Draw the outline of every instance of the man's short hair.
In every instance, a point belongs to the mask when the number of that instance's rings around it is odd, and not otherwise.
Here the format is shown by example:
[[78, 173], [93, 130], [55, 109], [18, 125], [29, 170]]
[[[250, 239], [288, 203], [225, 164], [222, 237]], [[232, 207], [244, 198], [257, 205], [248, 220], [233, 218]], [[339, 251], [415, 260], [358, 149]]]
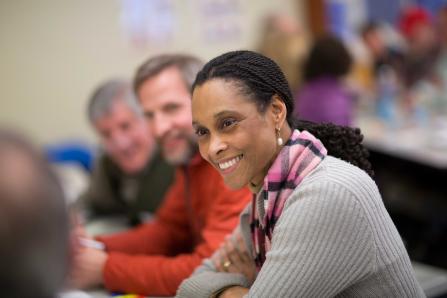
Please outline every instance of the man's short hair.
[[192, 91], [192, 86], [197, 74], [203, 66], [203, 62], [199, 59], [193, 56], [184, 54], [163, 54], [151, 58], [142, 64], [137, 71], [134, 78], [133, 85], [135, 93], [137, 93], [142, 84], [147, 80], [157, 75], [164, 70], [171, 67], [176, 67], [180, 72], [186, 86], [188, 90]]
[[1, 295], [5, 297], [18, 297], [23, 298], [40, 297], [45, 298], [54, 297], [63, 285], [69, 261], [69, 236], [68, 219], [63, 192], [59, 182], [42, 156], [25, 140], [16, 134], [0, 130], [0, 275], [0, 283]]
[[90, 98], [88, 105], [88, 117], [91, 124], [93, 124], [97, 120], [110, 112], [114, 103], [117, 101], [121, 101], [127, 104], [127, 105], [138, 117], [143, 117], [143, 113], [139, 104], [133, 92], [130, 82], [124, 79], [117, 78], [106, 81], [98, 86]]

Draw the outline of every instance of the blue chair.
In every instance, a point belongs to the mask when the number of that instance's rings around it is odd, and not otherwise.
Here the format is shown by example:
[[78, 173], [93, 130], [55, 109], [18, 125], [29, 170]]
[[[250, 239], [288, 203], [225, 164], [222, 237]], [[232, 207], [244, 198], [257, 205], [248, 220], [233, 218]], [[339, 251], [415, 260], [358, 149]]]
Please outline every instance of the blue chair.
[[84, 142], [80, 141], [66, 141], [55, 144], [48, 145], [44, 147], [44, 151], [48, 160], [54, 163], [75, 163], [80, 165], [84, 169], [88, 172], [91, 172], [93, 166], [95, 149], [92, 148], [92, 146], [88, 145]]

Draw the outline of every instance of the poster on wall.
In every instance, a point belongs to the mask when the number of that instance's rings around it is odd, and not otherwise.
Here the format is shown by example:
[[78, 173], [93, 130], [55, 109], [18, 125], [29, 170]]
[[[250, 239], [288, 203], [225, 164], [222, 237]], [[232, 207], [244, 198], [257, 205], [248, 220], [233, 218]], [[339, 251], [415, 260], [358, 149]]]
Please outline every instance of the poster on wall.
[[136, 47], [157, 46], [165, 45], [174, 39], [174, 33], [176, 22], [174, 5], [173, 0], [121, 0], [121, 24], [127, 39]]
[[198, 0], [198, 4], [199, 20], [198, 24], [202, 24], [200, 29], [202, 38], [205, 42], [220, 42], [233, 41], [239, 39], [242, 33], [241, 22], [242, 17], [241, 8], [241, 0]]

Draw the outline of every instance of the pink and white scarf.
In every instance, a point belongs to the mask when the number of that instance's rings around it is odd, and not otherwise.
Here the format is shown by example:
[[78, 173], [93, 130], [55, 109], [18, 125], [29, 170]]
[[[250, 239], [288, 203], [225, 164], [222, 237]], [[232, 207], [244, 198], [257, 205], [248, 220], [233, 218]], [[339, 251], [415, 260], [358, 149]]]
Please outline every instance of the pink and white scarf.
[[282, 213], [285, 203], [291, 194], [304, 178], [308, 174], [326, 157], [327, 151], [321, 142], [307, 131], [302, 131], [294, 130], [292, 135], [281, 150], [264, 179], [263, 187], [259, 195], [263, 198], [264, 205], [259, 209], [256, 202], [257, 194], [253, 197], [250, 229], [251, 230], [256, 267], [260, 270], [266, 258], [266, 254], [270, 249], [272, 236], [275, 225]]

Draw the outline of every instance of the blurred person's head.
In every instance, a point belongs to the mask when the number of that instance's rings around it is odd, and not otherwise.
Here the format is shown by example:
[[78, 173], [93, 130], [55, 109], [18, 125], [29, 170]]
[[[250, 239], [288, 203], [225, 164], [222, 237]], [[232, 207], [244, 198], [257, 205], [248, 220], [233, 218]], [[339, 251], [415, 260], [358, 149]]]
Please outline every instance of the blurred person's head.
[[307, 81], [327, 76], [337, 78], [343, 77], [349, 73], [352, 63], [352, 57], [342, 41], [335, 37], [330, 35], [326, 35], [317, 39], [311, 48], [306, 62], [304, 66], [304, 79]]
[[120, 169], [129, 174], [133, 174], [142, 170], [147, 164], [155, 148], [155, 143], [147, 127], [142, 110], [135, 97], [130, 83], [125, 80], [118, 79], [114, 79], [101, 84], [96, 90], [91, 97], [88, 106], [88, 114], [90, 122], [99, 136], [103, 147], [106, 152], [117, 165]]
[[378, 23], [371, 21], [363, 26], [361, 33], [363, 39], [374, 58], [379, 57], [385, 53], [386, 49], [386, 44], [382, 36], [381, 31], [380, 25]]
[[431, 50], [437, 45], [437, 37], [433, 25], [432, 17], [428, 11], [421, 7], [415, 7], [411, 6], [403, 10], [399, 19], [399, 28], [406, 39], [408, 44], [409, 51], [415, 53], [423, 53]]
[[15, 134], [0, 130], [0, 265], [0, 287], [2, 296], [18, 298], [53, 298], [63, 285], [67, 270], [69, 258], [68, 235], [68, 220], [63, 192], [55, 176], [42, 156], [26, 141]]
[[134, 89], [144, 111], [148, 125], [159, 144], [164, 158], [170, 163], [174, 165], [187, 164], [191, 158], [197, 151], [197, 145], [195, 135], [192, 128], [191, 107], [191, 88], [196, 75], [203, 64], [199, 59], [188, 55], [160, 55], [152, 58], [143, 63], [137, 71], [134, 80]]
[[264, 55], [275, 61], [282, 69], [293, 91], [297, 89], [301, 83], [302, 77], [302, 64], [308, 51], [309, 45], [309, 38], [302, 26], [296, 19], [284, 13], [273, 13], [267, 15], [263, 20], [257, 50]]
[[295, 19], [290, 16], [286, 14], [280, 13], [273, 13], [266, 16], [264, 22], [264, 35], [273, 34], [271, 35], [278, 34], [293, 34], [300, 33], [301, 29], [299, 25]]

